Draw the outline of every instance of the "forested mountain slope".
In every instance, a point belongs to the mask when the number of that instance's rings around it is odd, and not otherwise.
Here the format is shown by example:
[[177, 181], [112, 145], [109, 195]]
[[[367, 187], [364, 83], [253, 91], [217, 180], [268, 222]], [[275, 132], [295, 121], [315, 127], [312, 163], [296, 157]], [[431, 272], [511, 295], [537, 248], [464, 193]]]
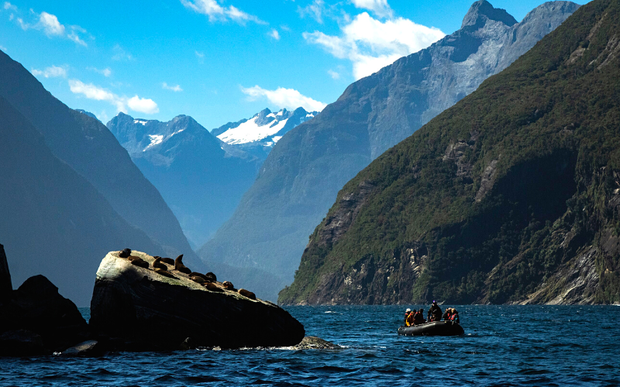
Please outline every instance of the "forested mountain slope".
[[334, 205], [312, 235], [292, 285], [279, 294], [281, 303], [340, 304], [368, 304], [426, 302], [434, 299], [452, 303], [619, 303], [620, 297], [620, 1], [596, 0], [578, 9], [576, 13], [503, 72], [488, 79], [474, 92], [370, 164], [341, 190]]
[[495, 8], [485, 0], [474, 2], [464, 19], [461, 29], [425, 49], [401, 59], [373, 74], [350, 85], [336, 102], [329, 105], [313, 119], [300, 125], [283, 136], [266, 159], [253, 185], [244, 196], [232, 217], [199, 252], [203, 259], [225, 263], [231, 266], [262, 269], [276, 275], [285, 283], [291, 283], [309, 236], [326, 213], [344, 184], [383, 152], [409, 136], [436, 115], [476, 89], [484, 79], [502, 70], [532, 47], [536, 42], [563, 22], [579, 6], [570, 2], [548, 2], [534, 9], [519, 23], [504, 10]]

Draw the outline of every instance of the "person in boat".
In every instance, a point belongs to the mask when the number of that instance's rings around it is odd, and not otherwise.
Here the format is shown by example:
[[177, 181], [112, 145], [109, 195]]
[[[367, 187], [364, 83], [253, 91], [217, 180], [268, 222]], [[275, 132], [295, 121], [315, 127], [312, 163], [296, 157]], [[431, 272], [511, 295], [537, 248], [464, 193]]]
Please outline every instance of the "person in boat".
[[452, 312], [452, 308], [447, 308], [445, 312], [442, 317], [443, 317], [444, 321], [449, 321], [451, 320]]
[[405, 313], [404, 320], [404, 325], [406, 326], [410, 326], [413, 321], [413, 317], [411, 317], [411, 322], [409, 322], [409, 317], [411, 313], [411, 309], [409, 308], [407, 308]]
[[426, 321], [424, 318], [423, 310], [422, 308], [417, 312], [415, 313], [414, 318], [414, 325], [422, 324], [426, 322]]
[[458, 312], [456, 309], [452, 308], [452, 314], [450, 318], [450, 321], [454, 324], [460, 324], [460, 320]]
[[433, 300], [433, 302], [429, 310], [429, 314], [430, 316], [429, 321], [440, 321], [442, 317], [442, 313], [441, 309], [435, 300]]
[[407, 309], [409, 312], [406, 319], [405, 320], [405, 325], [409, 327], [413, 325], [415, 318], [415, 312], [412, 312], [411, 309]]

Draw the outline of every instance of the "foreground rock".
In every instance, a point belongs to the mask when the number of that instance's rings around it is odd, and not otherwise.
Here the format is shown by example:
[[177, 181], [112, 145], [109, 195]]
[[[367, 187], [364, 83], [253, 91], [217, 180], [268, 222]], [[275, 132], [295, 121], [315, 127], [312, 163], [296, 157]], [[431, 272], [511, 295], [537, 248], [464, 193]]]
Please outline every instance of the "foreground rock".
[[4, 301], [0, 301], [0, 356], [23, 356], [51, 354], [54, 352], [61, 351], [82, 341], [89, 336], [88, 326], [74, 303], [60, 295], [57, 288], [44, 276], [38, 275], [28, 279], [17, 290], [13, 291]]
[[297, 350], [320, 349], [336, 349], [340, 348], [339, 346], [321, 338], [313, 336], [305, 336], [301, 342], [293, 347]]
[[[108, 345], [117, 350], [158, 350], [218, 346], [222, 348], [292, 346], [301, 342], [305, 333], [303, 326], [287, 312], [272, 303], [243, 296], [236, 290], [225, 289], [221, 282], [209, 282], [209, 286], [191, 280], [189, 275], [174, 269], [174, 265], [168, 265], [164, 272], [153, 270], [154, 257], [134, 250], [129, 258], [121, 258], [118, 252], [109, 252], [102, 261], [98, 270], [91, 306], [90, 327], [101, 336], [109, 338]], [[141, 267], [135, 263], [137, 257], [147, 263], [149, 267]]]

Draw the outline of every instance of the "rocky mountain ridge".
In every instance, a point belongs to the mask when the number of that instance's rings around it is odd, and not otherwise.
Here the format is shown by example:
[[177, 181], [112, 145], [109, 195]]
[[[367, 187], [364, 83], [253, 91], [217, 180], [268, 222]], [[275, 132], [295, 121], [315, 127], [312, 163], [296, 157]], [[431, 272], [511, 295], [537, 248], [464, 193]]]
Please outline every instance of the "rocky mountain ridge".
[[551, 2], [534, 9], [519, 24], [503, 10], [496, 9], [482, 0], [474, 4], [465, 18], [461, 29], [425, 49], [401, 59], [373, 74], [350, 85], [336, 102], [329, 105], [313, 119], [296, 127], [279, 140], [267, 158], [255, 182], [242, 199], [232, 218], [221, 227], [213, 238], [198, 251], [204, 259], [216, 259], [231, 266], [259, 268], [277, 276], [287, 283], [291, 282], [309, 235], [324, 216], [343, 185], [382, 153], [410, 135], [436, 115], [475, 90], [484, 79], [502, 70], [565, 20], [579, 6], [569, 2]]
[[344, 187], [328, 214], [312, 235], [292, 285], [280, 293], [280, 302], [298, 304], [356, 304], [425, 303], [434, 299], [452, 303], [514, 303], [583, 304], [620, 302], [620, 125], [620, 81], [620, 6], [617, 1], [595, 0], [580, 8], [569, 19], [499, 75], [489, 78], [474, 92], [374, 161]]

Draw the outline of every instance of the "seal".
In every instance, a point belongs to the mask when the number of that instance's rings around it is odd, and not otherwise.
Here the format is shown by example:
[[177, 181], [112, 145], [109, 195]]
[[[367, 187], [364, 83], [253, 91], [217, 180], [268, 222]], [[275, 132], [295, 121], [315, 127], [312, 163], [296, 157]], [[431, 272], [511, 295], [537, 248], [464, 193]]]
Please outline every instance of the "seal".
[[208, 282], [203, 285], [207, 288], [207, 289], [213, 291], [221, 292], [224, 290], [222, 289], [214, 283], [212, 282]]
[[193, 276], [199, 277], [203, 279], [205, 283], [208, 282], [213, 282], [205, 275], [201, 273], [195, 272], [191, 272], [189, 275], [190, 277]]
[[165, 264], [161, 262], [161, 257], [157, 257], [159, 256], [155, 257], [155, 261], [153, 263], [153, 268], [156, 269], [160, 269], [166, 271], [168, 270], [168, 268]]
[[229, 281], [224, 281], [222, 284], [223, 287], [228, 290], [235, 290], [234, 287], [234, 285]]
[[204, 285], [208, 282], [200, 275], [195, 275], [198, 273], [192, 273], [189, 275], [189, 279], [202, 285]]
[[129, 248], [125, 248], [119, 253], [119, 257], [122, 258], [128, 258], [131, 254], [131, 250]]
[[205, 276], [206, 278], [212, 282], [216, 282], [217, 280], [217, 278], [215, 274], [211, 272], [208, 272]]
[[128, 259], [131, 263], [132, 264], [141, 267], [145, 268], [149, 268], [149, 263], [138, 257], [134, 256], [129, 256]]
[[241, 288], [238, 291], [238, 293], [244, 296], [253, 300], [256, 300], [256, 295], [252, 292], [248, 290]]
[[174, 265], [175, 270], [176, 270], [189, 275], [192, 271], [184, 265], [182, 261], [183, 255], [184, 254], [180, 254], [175, 260]]
[[172, 258], [162, 257], [161, 260], [163, 262], [170, 265], [174, 265], [175, 263], [175, 262]]

